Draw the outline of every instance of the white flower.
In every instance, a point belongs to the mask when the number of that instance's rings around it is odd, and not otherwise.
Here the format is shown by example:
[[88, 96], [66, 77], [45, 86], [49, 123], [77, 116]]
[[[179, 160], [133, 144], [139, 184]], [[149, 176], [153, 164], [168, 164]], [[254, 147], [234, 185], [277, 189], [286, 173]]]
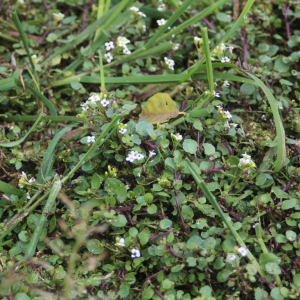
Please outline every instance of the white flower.
[[178, 132], [176, 135], [173, 135], [174, 137], [177, 141], [181, 141], [183, 139], [182, 134], [181, 136]]
[[238, 257], [234, 254], [231, 254], [227, 255], [227, 260], [231, 261], [235, 261], [237, 258]]
[[151, 157], [156, 155], [157, 154], [153, 151], [149, 151], [149, 156]]
[[216, 108], [217, 106], [218, 110], [223, 110], [222, 105], [217, 105]]
[[36, 179], [32, 177], [32, 178], [28, 180], [29, 183], [33, 183], [35, 180]]
[[220, 94], [215, 92], [213, 89], [213, 95], [216, 97], [220, 97]]
[[125, 47], [126, 45], [126, 44], [130, 43], [130, 39], [129, 41], [127, 38], [119, 36], [117, 40], [117, 45], [120, 47]]
[[53, 13], [54, 19], [57, 21], [59, 21], [63, 19], [65, 15], [61, 13]]
[[225, 80], [222, 86], [222, 87], [226, 87], [231, 85], [229, 83], [226, 79], [226, 82]]
[[224, 111], [224, 113], [227, 119], [231, 119], [232, 117], [232, 116], [229, 111]]
[[135, 151], [131, 151], [126, 158], [126, 161], [128, 161], [132, 163], [133, 163], [136, 158], [136, 152]]
[[157, 9], [159, 10], [157, 11], [161, 11], [165, 10], [165, 4], [160, 4], [162, 5], [159, 5]]
[[220, 48], [222, 52], [227, 49], [226, 48], [226, 47], [224, 43], [221, 43], [221, 47]]
[[92, 103], [97, 103], [95, 102], [100, 101], [100, 96], [97, 94], [93, 93], [88, 99], [88, 101], [90, 101]]
[[247, 252], [248, 252], [247, 248], [243, 247], [239, 247], [237, 251], [238, 251], [238, 252], [242, 257], [246, 257], [247, 256]]
[[20, 186], [21, 189], [25, 187], [24, 186]]
[[236, 128], [238, 125], [239, 124], [234, 123], [230, 123], [230, 125]]
[[175, 51], [177, 51], [179, 49], [180, 45], [180, 44], [176, 43], [177, 44], [173, 44], [175, 45], [171, 48]]
[[162, 20], [157, 20], [158, 25], [161, 26], [166, 24], [168, 22], [164, 19], [160, 19]]
[[143, 17], [146, 17], [146, 15], [142, 12], [139, 12], [137, 13]]
[[40, 59], [36, 56], [38, 55], [32, 55], [31, 57], [34, 64], [37, 64], [38, 63]]
[[28, 200], [32, 198], [28, 195], [27, 198]]
[[146, 25], [143, 25], [143, 29], [146, 33], [147, 26], [146, 28]]
[[132, 9], [132, 11], [137, 13], [138, 11], [139, 13], [139, 8], [133, 6], [133, 7], [130, 8], [131, 11]]
[[127, 185], [124, 187], [128, 190], [131, 188], [129, 187], [131, 186]]
[[18, 0], [17, 2], [21, 4], [24, 4], [24, 0]]
[[114, 48], [114, 44], [112, 40], [111, 42], [109, 42], [105, 43], [106, 49], [108, 52], [109, 50]]
[[196, 43], [202, 40], [200, 39], [202, 38], [197, 37], [194, 37], [194, 42]]
[[230, 46], [228, 48], [230, 53], [232, 54], [234, 47]]
[[13, 130], [14, 128], [14, 126], [10, 126], [10, 130]]
[[124, 47], [123, 52], [125, 54], [131, 54], [131, 51], [126, 47]]
[[121, 247], [125, 247], [125, 239], [123, 238], [122, 237], [116, 245]]
[[226, 56], [222, 58], [221, 61], [222, 63], [229, 62], [230, 62], [230, 59]]
[[119, 131], [119, 133], [124, 134], [128, 131], [127, 130], [126, 128], [121, 128]]
[[252, 157], [245, 152], [245, 153], [241, 155], [244, 157], [239, 160], [239, 164], [238, 166], [243, 169], [248, 168], [254, 168], [256, 166], [252, 159], [250, 158]]
[[131, 252], [131, 257], [133, 258], [137, 258], [141, 256], [141, 254], [139, 250], [137, 249], [132, 249]]
[[87, 143], [95, 142], [95, 136], [87, 136]]
[[108, 63], [110, 63], [112, 61], [113, 57], [111, 54], [112, 53], [107, 53], [104, 55]]
[[169, 69], [174, 70], [174, 66], [175, 64], [174, 60], [170, 59], [169, 59], [166, 57], [164, 57], [165, 62], [167, 65]]
[[143, 160], [144, 159], [144, 155], [142, 153], [138, 153], [136, 156], [136, 159], [139, 160]]
[[101, 103], [103, 107], [107, 107], [109, 105], [110, 101], [106, 99], [103, 99], [101, 102]]
[[137, 177], [141, 177], [141, 173], [139, 173], [138, 172]]
[[79, 105], [81, 106], [83, 110], [87, 110], [89, 107], [87, 103], [84, 103]]

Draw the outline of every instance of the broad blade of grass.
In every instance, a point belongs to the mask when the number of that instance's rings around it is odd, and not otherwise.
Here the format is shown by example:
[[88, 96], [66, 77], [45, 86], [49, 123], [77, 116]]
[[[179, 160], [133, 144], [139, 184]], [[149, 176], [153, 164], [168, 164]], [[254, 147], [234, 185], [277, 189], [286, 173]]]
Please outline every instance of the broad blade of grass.
[[15, 78], [11, 77], [8, 78], [0, 80], [0, 90], [1, 92], [5, 91], [10, 90], [16, 87], [16, 85]]
[[30, 242], [27, 248], [24, 259], [29, 259], [35, 255], [36, 249], [41, 232], [44, 226], [48, 216], [54, 204], [59, 192], [60, 192], [62, 185], [60, 179], [53, 184], [53, 185], [50, 191], [48, 199], [39, 220], [38, 224], [36, 224], [36, 227], [34, 232], [30, 240]]
[[[74, 116], [44, 116], [44, 120], [45, 119], [54, 123], [75, 122], [81, 122], [83, 121]], [[8, 122], [23, 122], [34, 121], [40, 116], [36, 115], [26, 115], [22, 116], [10, 116], [6, 117], [2, 116], [3, 119]]]
[[214, 86], [213, 75], [211, 58], [209, 46], [209, 42], [207, 28], [202, 28], [201, 30], [203, 42], [204, 51], [205, 55], [206, 64], [207, 72], [209, 87], [211, 95], [213, 95]]
[[64, 128], [59, 131], [54, 137], [50, 143], [44, 156], [42, 162], [37, 178], [36, 182], [39, 184], [43, 184], [44, 182], [44, 178], [45, 178], [51, 174], [54, 160], [53, 159], [55, 153], [55, 149], [58, 143], [64, 134], [68, 132], [71, 128], [77, 125], [78, 124], [70, 124]]
[[18, 189], [9, 184], [2, 181], [0, 181], [0, 191], [8, 196], [13, 195], [11, 194], [16, 195], [20, 197], [23, 196], [25, 192], [20, 190], [21, 189]]
[[[195, 169], [194, 165], [192, 164], [188, 158], [186, 158], [186, 162], [189, 169], [197, 184], [203, 192], [203, 193], [215, 209], [220, 217], [224, 223], [236, 240], [239, 245], [243, 247], [247, 248], [243, 241], [232, 225], [230, 220], [229, 222], [230, 217], [226, 216], [219, 205], [216, 199], [207, 187], [205, 182], [202, 179]], [[252, 254], [248, 248], [247, 255], [248, 259], [255, 265], [260, 275], [264, 278], [266, 277], [266, 276], [260, 265]]]
[[285, 135], [285, 131], [278, 111], [278, 107], [276, 103], [276, 100], [269, 89], [266, 86], [259, 78], [252, 74], [247, 72], [245, 72], [248, 76], [252, 78], [263, 91], [265, 94], [271, 107], [272, 113], [273, 113], [276, 131], [277, 140], [278, 144], [277, 149], [277, 158], [276, 160], [274, 172], [279, 172], [283, 167], [285, 163], [286, 159]]

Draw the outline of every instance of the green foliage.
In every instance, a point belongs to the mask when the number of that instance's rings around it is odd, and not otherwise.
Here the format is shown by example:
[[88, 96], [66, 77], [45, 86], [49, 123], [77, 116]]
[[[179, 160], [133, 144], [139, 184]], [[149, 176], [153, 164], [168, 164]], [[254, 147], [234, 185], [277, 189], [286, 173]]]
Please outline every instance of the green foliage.
[[[299, 222], [300, 217], [299, 166], [300, 99], [299, 86], [299, 7], [298, 3], [278, 1], [259, 3], [252, 0], [233, 4], [226, 1], [130, 1], [100, 0], [91, 6], [90, 1], [80, 0], [44, 2], [30, 1], [4, 2], [2, 11], [16, 11], [10, 16], [1, 16], [0, 116], [2, 121], [0, 136], [0, 189], [3, 195], [0, 201], [0, 299], [193, 299], [197, 300], [236, 299], [300, 299], [300, 272], [297, 261], [300, 255]], [[152, 102], [147, 117], [139, 119]]]

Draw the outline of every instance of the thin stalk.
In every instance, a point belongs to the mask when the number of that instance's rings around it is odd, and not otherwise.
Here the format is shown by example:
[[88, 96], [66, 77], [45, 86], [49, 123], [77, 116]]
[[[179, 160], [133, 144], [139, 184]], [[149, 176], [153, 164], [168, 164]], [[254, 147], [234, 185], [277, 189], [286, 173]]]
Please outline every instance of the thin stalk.
[[101, 86], [101, 90], [105, 90], [105, 80], [104, 75], [103, 60], [102, 55], [100, 50], [98, 51], [99, 55], [99, 60], [100, 70]]
[[[97, 19], [99, 19], [103, 16], [104, 12], [104, 10], [105, 0], [99, 0], [98, 3]], [[94, 42], [96, 41], [99, 36], [101, 32], [101, 28], [98, 28], [95, 33], [94, 38]]]

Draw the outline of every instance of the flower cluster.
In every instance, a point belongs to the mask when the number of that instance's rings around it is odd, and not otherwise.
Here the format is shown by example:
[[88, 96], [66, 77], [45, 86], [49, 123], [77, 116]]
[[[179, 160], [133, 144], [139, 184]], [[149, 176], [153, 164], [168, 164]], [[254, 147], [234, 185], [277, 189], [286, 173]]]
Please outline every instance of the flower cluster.
[[175, 51], [177, 51], [179, 49], [180, 45], [181, 44], [175, 43], [173, 47], [171, 48]]
[[167, 20], [163, 19], [159, 20], [157, 20], [158, 25], [161, 26], [165, 25], [167, 22]]
[[127, 132], [127, 128], [126, 130], [127, 125], [122, 123], [119, 125], [119, 131], [117, 131], [123, 135]]
[[141, 254], [139, 250], [137, 249], [132, 249], [131, 252], [131, 258], [137, 258], [141, 257]]
[[59, 21], [63, 19], [65, 16], [64, 14], [60, 13], [53, 13], [53, 18], [54, 16], [55, 21]]
[[19, 181], [19, 186], [20, 188], [24, 188], [24, 184], [31, 184], [35, 182], [35, 178], [33, 178], [33, 177], [28, 180], [26, 173], [23, 171], [22, 171], [20, 180]]
[[[232, 54], [232, 50], [235, 48], [231, 46], [227, 47], [226, 46], [224, 43], [220, 43], [222, 44], [218, 46], [213, 50], [212, 56], [216, 56], [220, 59], [222, 63], [229, 62], [231, 62], [230, 61], [229, 57], [225, 56], [225, 52], [228, 47], [230, 54]], [[216, 59], [212, 57], [211, 59], [214, 60]]]
[[130, 8], [131, 11], [135, 14], [137, 14], [143, 17], [145, 17], [147, 16], [143, 13], [139, 11], [139, 8], [133, 6], [133, 7]]
[[126, 161], [128, 161], [132, 163], [136, 160], [142, 160], [144, 159], [144, 155], [143, 154], [136, 151], [131, 151], [126, 158]]
[[[110, 101], [106, 99], [106, 95], [101, 94], [101, 98], [99, 94], [94, 93], [93, 92], [85, 103], [81, 104], [80, 105], [84, 111], [89, 109], [89, 104], [94, 104], [99, 101], [101, 101], [102, 102], [100, 102], [103, 107], [107, 107], [110, 103]], [[101, 99], [103, 95], [103, 99], [101, 100]]]
[[174, 70], [174, 66], [175, 64], [174, 60], [170, 59], [169, 59], [166, 57], [164, 57], [165, 62], [167, 65], [169, 69]]
[[95, 141], [95, 136], [87, 136], [87, 143], [94, 143]]
[[230, 112], [228, 111], [224, 111], [222, 106], [221, 105], [217, 105], [219, 106], [215, 106], [218, 108], [218, 112], [221, 114], [224, 119], [232, 119], [232, 116]]
[[230, 59], [226, 56], [224, 57], [222, 57], [221, 60], [222, 63], [229, 62], [230, 62]]
[[256, 167], [256, 166], [252, 159], [250, 158], [252, 157], [245, 152], [246, 153], [242, 154], [242, 158], [239, 160], [239, 164], [238, 167], [240, 167], [242, 169], [252, 168]]
[[124, 48], [123, 51], [124, 54], [129, 54], [132, 52], [127, 48], [127, 44], [131, 43], [129, 42], [131, 41], [127, 39], [127, 38], [119, 36], [117, 40], [117, 44], [119, 47], [123, 47]]
[[222, 86], [223, 87], [225, 87], [230, 86], [229, 82], [226, 80], [225, 80]]

